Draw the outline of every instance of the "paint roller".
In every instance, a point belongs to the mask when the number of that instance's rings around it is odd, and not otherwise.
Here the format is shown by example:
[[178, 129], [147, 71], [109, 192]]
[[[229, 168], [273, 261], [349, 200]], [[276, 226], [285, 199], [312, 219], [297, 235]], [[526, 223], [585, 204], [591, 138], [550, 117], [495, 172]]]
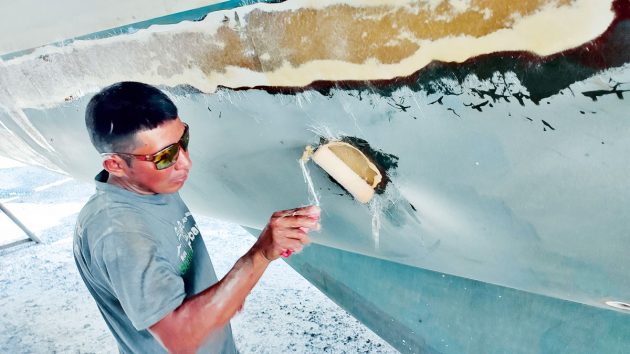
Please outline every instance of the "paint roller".
[[305, 169], [305, 163], [310, 158], [356, 199], [362, 203], [368, 203], [372, 198], [375, 192], [375, 189], [382, 180], [382, 176], [379, 170], [373, 162], [361, 151], [349, 143], [342, 141], [328, 141], [327, 143], [320, 145], [315, 151], [310, 145], [306, 147], [300, 161], [305, 177], [309, 186], [309, 190], [317, 204], [319, 204], [308, 173]]
[[[348, 143], [341, 141], [330, 141], [321, 145], [315, 151], [311, 145], [306, 146], [302, 156], [299, 160], [300, 165], [311, 196], [315, 205], [319, 206], [319, 200], [315, 191], [310, 175], [306, 166], [306, 162], [311, 159], [326, 172], [356, 199], [362, 203], [368, 203], [372, 198], [375, 192], [375, 189], [382, 179], [382, 176], [377, 167], [360, 150]], [[285, 250], [280, 254], [287, 259], [292, 254], [292, 250]]]

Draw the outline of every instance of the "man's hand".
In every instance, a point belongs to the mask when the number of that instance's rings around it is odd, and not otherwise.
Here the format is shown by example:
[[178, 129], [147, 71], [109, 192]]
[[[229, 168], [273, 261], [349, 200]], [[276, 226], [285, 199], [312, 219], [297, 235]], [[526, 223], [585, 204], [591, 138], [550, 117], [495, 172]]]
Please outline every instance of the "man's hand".
[[310, 241], [308, 234], [309, 230], [320, 230], [320, 224], [318, 223], [320, 216], [320, 208], [316, 206], [310, 206], [288, 210], [280, 211], [273, 213], [268, 224], [262, 232], [258, 240], [254, 246], [267, 260], [271, 261], [277, 259], [283, 254], [294, 252], [299, 253]]

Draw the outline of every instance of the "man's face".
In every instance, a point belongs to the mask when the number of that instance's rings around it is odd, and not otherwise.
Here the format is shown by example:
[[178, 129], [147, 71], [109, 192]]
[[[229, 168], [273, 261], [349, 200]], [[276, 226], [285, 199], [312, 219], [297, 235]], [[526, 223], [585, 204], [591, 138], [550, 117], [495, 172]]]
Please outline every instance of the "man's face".
[[[189, 153], [180, 148], [176, 163], [172, 166], [161, 170], [157, 170], [155, 164], [150, 161], [133, 160], [131, 166], [125, 165], [124, 168], [126, 176], [126, 181], [135, 192], [142, 194], [154, 194], [173, 193], [178, 191], [184, 184], [188, 176], [192, 163], [189, 157]], [[136, 149], [129, 153], [140, 155], [153, 154], [161, 150], [167, 146], [178, 142], [184, 133], [185, 127], [184, 123], [178, 118], [163, 123], [155, 129], [143, 131], [136, 134]]]

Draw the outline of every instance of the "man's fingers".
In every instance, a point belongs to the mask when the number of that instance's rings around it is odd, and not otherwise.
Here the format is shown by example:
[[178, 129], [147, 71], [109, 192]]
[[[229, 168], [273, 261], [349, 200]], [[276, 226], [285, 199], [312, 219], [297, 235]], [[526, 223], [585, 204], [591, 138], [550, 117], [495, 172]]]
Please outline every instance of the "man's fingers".
[[283, 243], [291, 240], [296, 240], [301, 242], [305, 244], [310, 243], [310, 238], [306, 232], [297, 228], [293, 228], [291, 229], [287, 229], [277, 232], [274, 237], [276, 244], [280, 245], [286, 248], [286, 245]]
[[307, 216], [291, 216], [287, 217], [275, 218], [271, 221], [274, 227], [287, 228], [295, 228], [304, 227], [310, 229], [318, 229], [318, 220]]
[[310, 243], [310, 238], [306, 232], [307, 231], [299, 230], [299, 229], [295, 231], [288, 234], [287, 233], [287, 238], [300, 241], [301, 243], [305, 245]]
[[275, 212], [273, 215], [275, 217], [302, 216], [319, 217], [321, 210], [318, 206], [312, 205], [310, 206], [297, 208]]
[[277, 251], [280, 251], [290, 249], [295, 251], [299, 249], [300, 250], [306, 245], [310, 243], [310, 239], [307, 234], [297, 228], [292, 230], [287, 230], [284, 232], [277, 234], [278, 238], [275, 239], [275, 247]]

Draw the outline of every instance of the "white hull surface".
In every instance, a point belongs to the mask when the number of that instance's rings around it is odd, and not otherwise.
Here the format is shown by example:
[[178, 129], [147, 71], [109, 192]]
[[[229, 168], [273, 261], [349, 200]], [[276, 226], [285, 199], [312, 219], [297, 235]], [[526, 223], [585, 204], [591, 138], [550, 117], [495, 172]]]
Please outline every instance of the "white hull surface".
[[[84, 108], [94, 91], [118, 80], [139, 80], [159, 85], [174, 98], [183, 120], [190, 124], [193, 171], [182, 194], [195, 211], [239, 223], [255, 232], [263, 227], [271, 211], [312, 202], [298, 162], [306, 145], [318, 145], [322, 139], [346, 139], [362, 146], [387, 176], [387, 181], [369, 205], [360, 204], [316, 166], [308, 164], [323, 212], [321, 232], [313, 235], [314, 245], [288, 261], [306, 278], [402, 352], [458, 353], [467, 352], [621, 353], [630, 346], [630, 312], [606, 306], [607, 301], [630, 302], [630, 202], [630, 116], [625, 91], [630, 90], [630, 14], [628, 1], [578, 1], [567, 3], [541, 0], [533, 10], [491, 1], [486, 9], [443, 1], [381, 5], [357, 3], [354, 7], [331, 1], [316, 6], [305, 1], [255, 5], [210, 14], [202, 21], [155, 26], [131, 34], [77, 41], [62, 47], [51, 46], [18, 55], [6, 55], [0, 67], [0, 154], [47, 166], [89, 181], [98, 171], [101, 162], [88, 140], [83, 121]], [[441, 30], [434, 33], [416, 25], [424, 21]], [[379, 21], [395, 13], [386, 25]]]

